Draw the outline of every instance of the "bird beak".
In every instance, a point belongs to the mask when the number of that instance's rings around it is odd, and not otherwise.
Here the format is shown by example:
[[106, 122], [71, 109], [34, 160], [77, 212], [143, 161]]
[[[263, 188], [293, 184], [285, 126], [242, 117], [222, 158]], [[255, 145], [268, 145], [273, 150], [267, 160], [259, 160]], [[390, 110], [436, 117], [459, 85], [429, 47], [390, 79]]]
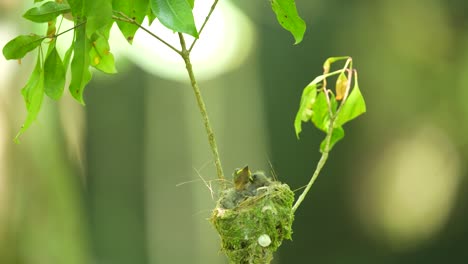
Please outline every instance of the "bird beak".
[[244, 167], [245, 168], [239, 169], [236, 173], [236, 174], [245, 173], [250, 177], [251, 173], [251, 171], [249, 169], [248, 165]]

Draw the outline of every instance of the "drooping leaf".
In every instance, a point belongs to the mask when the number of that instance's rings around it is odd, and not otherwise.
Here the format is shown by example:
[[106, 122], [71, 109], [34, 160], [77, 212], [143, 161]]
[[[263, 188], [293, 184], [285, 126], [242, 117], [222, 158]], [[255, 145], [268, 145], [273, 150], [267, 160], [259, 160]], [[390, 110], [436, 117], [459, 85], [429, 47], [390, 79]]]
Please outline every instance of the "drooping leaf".
[[336, 96], [336, 100], [342, 100], [344, 97], [345, 96], [348, 83], [348, 80], [346, 75], [345, 75], [343, 71], [338, 77], [336, 83], [335, 88]]
[[[113, 10], [122, 12], [127, 16], [134, 19], [137, 23], [141, 24], [143, 20], [147, 13], [149, 5], [149, 0], [129, 0], [125, 1], [117, 0], [113, 0], [112, 3]], [[117, 24], [120, 30], [129, 43], [132, 43], [135, 32], [139, 29], [136, 25], [121, 21], [117, 21]]]
[[[330, 140], [330, 144], [328, 150], [329, 151], [333, 148], [336, 143], [341, 140], [344, 136], [345, 135], [344, 130], [342, 127], [336, 127], [335, 129], [334, 127]], [[327, 140], [327, 138], [325, 138], [321, 143], [320, 147], [320, 151], [323, 152], [326, 150]]]
[[69, 88], [70, 92], [75, 99], [79, 102], [84, 105], [83, 94], [84, 89], [87, 84], [91, 79], [92, 75], [89, 69], [90, 63], [89, 57], [90, 45], [89, 40], [86, 34], [86, 27], [78, 27], [75, 31], [74, 53], [73, 58], [71, 64], [71, 80]]
[[6, 44], [3, 49], [3, 53], [4, 57], [8, 60], [17, 59], [21, 59], [29, 52], [41, 45], [41, 44], [45, 37], [34, 34], [28, 35], [21, 35], [15, 38]]
[[64, 3], [50, 2], [50, 1], [45, 3], [39, 7], [35, 7], [28, 10], [23, 16], [25, 18], [34, 22], [47, 22], [53, 20], [58, 16], [62, 14], [70, 12], [71, 10], [70, 6], [68, 4]]
[[49, 51], [46, 59], [44, 63], [44, 90], [47, 96], [55, 100], [59, 99], [63, 93], [65, 83], [66, 73], [66, 69], [59, 55], [55, 46], [55, 41], [49, 45]]
[[41, 67], [41, 63], [39, 57], [36, 64], [36, 65], [28, 81], [25, 86], [21, 92], [25, 102], [27, 110], [27, 115], [26, 119], [18, 133], [15, 138], [15, 142], [19, 142], [19, 138], [29, 127], [36, 118], [40, 110], [44, 94], [44, 72]]
[[88, 37], [91, 37], [93, 33], [103, 28], [108, 26], [113, 23], [112, 15], [113, 13], [111, 0], [92, 0], [90, 1], [86, 1], [85, 4], [86, 5], [84, 14], [87, 18], [86, 25], [86, 32]]
[[348, 59], [351, 57], [347, 56], [340, 56], [338, 57], [330, 57], [324, 62], [323, 66], [324, 72], [325, 74], [329, 72], [332, 63], [342, 60]]
[[335, 122], [335, 126], [338, 127], [366, 112], [366, 107], [364, 99], [360, 91], [358, 83], [357, 73], [354, 82], [354, 86], [351, 92], [346, 100], [339, 113]]
[[91, 40], [91, 48], [89, 53], [90, 59], [90, 64], [94, 67], [106, 73], [112, 74], [117, 72], [115, 68], [115, 63], [113, 54], [110, 51], [110, 47], [107, 39], [103, 36], [97, 32], [93, 36]]
[[187, 0], [150, 0], [151, 2], [152, 9], [159, 21], [166, 27], [177, 32], [181, 32], [186, 33], [198, 38], [198, 33], [195, 24], [191, 6]]
[[327, 132], [329, 128], [329, 113], [327, 101], [325, 94], [323, 92], [319, 92], [316, 98], [315, 102], [312, 107], [312, 112], [311, 120], [317, 128], [325, 132]]
[[317, 91], [317, 85], [315, 84], [309, 84], [304, 90], [302, 94], [300, 105], [298, 112], [297, 112], [294, 124], [296, 135], [298, 139], [300, 134], [302, 130], [302, 122], [306, 122], [309, 121], [313, 113], [312, 111], [312, 107], [315, 102]]
[[313, 79], [313, 81], [308, 85], [318, 84], [324, 80], [325, 79], [329, 77], [337, 74], [341, 72], [341, 70], [337, 70], [339, 71], [336, 71], [329, 73], [321, 75], [318, 76]]
[[294, 0], [270, 0], [272, 8], [276, 15], [278, 21], [281, 26], [292, 34], [295, 40], [295, 45], [301, 42], [303, 38], [306, 28], [306, 24], [299, 15], [297, 11], [296, 5]]

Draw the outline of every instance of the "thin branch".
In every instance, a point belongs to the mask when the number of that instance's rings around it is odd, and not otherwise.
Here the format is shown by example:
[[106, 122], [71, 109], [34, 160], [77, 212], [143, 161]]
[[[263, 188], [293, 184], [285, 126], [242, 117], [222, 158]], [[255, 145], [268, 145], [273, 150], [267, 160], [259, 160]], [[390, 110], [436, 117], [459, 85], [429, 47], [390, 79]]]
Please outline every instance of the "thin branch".
[[137, 26], [150, 35], [155, 38], [180, 55], [182, 55], [181, 51], [176, 48], [172, 45], [165, 41], [161, 38], [152, 32], [148, 29], [144, 27], [136, 21], [128, 16], [121, 12], [113, 11], [121, 17], [114, 15], [111, 17], [115, 20], [126, 22]]
[[[344, 68], [340, 71], [348, 71], [348, 81], [345, 96], [340, 106], [335, 113], [331, 113], [331, 105], [327, 94], [328, 90], [324, 90], [326, 96], [329, 109], [330, 113], [329, 114], [330, 120], [328, 129], [327, 134], [325, 140], [325, 147], [322, 153], [322, 155], [312, 176], [309, 182], [306, 187], [302, 193], [298, 198], [292, 208], [293, 214], [298, 208], [305, 198], [307, 194], [318, 177], [327, 160], [329, 155], [330, 149], [331, 140], [334, 128], [334, 124], [347, 98], [349, 91], [351, 87], [352, 75], [355, 71], [352, 67], [352, 58], [350, 57], [346, 62]], [[349, 70], [348, 65], [351, 65]]]
[[53, 39], [58, 37], [63, 34], [64, 34], [81, 26], [85, 24], [87, 22], [85, 21], [84, 21], [64, 31], [57, 34], [49, 35], [44, 36], [36, 40], [37, 41], [43, 41], [45, 39]]
[[194, 74], [192, 66], [190, 59], [190, 52], [187, 48], [186, 43], [184, 37], [182, 33], [178, 33], [180, 42], [182, 49], [181, 55], [184, 60], [189, 77], [191, 81], [191, 85], [193, 89], [198, 105], [200, 112], [202, 116], [205, 127], [206, 132], [214, 160], [217, 171], [217, 175], [219, 179], [223, 182], [223, 187], [225, 187], [225, 179], [220, 159], [217, 145], [212, 127], [209, 120], [208, 115], [204, 101], [200, 90], [196, 80]]
[[306, 187], [302, 193], [298, 198], [292, 208], [293, 215], [295, 212], [298, 208], [305, 198], [307, 194], [318, 177], [328, 158], [330, 149], [331, 139], [333, 133], [334, 127], [334, 123], [337, 115], [335, 113], [335, 115], [331, 117], [327, 134], [325, 140], [325, 147], [322, 153], [321, 157], [313, 174], [313, 175], [310, 180]]
[[[218, 0], [215, 0], [211, 7], [209, 12], [202, 25], [199, 32], [199, 38], [200, 36], [207, 23], [216, 7], [218, 2]], [[190, 52], [191, 52], [194, 46], [198, 39], [198, 38], [195, 38], [195, 39], [188, 50]]]
[[298, 198], [292, 208], [293, 215], [298, 208], [305, 198], [310, 189], [316, 180], [327, 160], [329, 155], [328, 151], [324, 151], [318, 163], [313, 175], [311, 179], [302, 193]]

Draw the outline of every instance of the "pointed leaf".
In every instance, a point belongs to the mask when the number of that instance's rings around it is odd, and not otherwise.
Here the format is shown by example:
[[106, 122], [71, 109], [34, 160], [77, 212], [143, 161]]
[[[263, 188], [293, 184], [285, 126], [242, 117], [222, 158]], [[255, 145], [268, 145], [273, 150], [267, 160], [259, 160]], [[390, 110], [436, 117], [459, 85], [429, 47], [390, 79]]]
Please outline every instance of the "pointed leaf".
[[198, 33], [195, 24], [191, 6], [187, 0], [150, 0], [153, 12], [161, 23], [166, 27], [177, 32], [181, 32], [186, 33], [198, 38]]
[[74, 53], [73, 58], [71, 64], [71, 74], [72, 76], [69, 88], [70, 92], [75, 99], [79, 102], [84, 105], [83, 94], [84, 89], [87, 84], [90, 80], [92, 75], [89, 69], [90, 62], [89, 57], [90, 45], [89, 41], [86, 36], [86, 27], [80, 27], [76, 29], [76, 39], [74, 45]]
[[278, 21], [281, 26], [290, 32], [293, 36], [295, 40], [295, 45], [301, 42], [303, 38], [306, 28], [306, 24], [298, 14], [296, 7], [295, 0], [270, 0], [272, 8], [276, 15]]
[[152, 4], [148, 5], [148, 10], [146, 12], [146, 16], [148, 19], [148, 24], [150, 25], [154, 23], [152, 22], [156, 19], [156, 15], [154, 13], [152, 7], [151, 9], [151, 5]]
[[66, 74], [66, 70], [60, 57], [55, 46], [55, 42], [49, 45], [50, 53], [49, 51], [44, 64], [44, 90], [47, 96], [55, 100], [59, 99], [63, 93], [65, 82]]
[[295, 130], [297, 138], [299, 138], [299, 135], [302, 130], [302, 122], [306, 122], [309, 121], [312, 115], [312, 107], [315, 102], [317, 91], [317, 85], [315, 84], [309, 84], [304, 90], [302, 94], [300, 105], [300, 107], [296, 115], [295, 122], [294, 121]]
[[92, 66], [106, 73], [116, 73], [114, 58], [113, 54], [110, 51], [110, 47], [107, 39], [103, 36], [97, 33], [95, 33], [92, 38], [91, 47], [89, 54], [90, 58], [90, 62]]
[[41, 45], [41, 44], [45, 37], [34, 34], [28, 35], [21, 35], [15, 38], [6, 44], [3, 49], [3, 53], [4, 57], [8, 60], [17, 59], [21, 59], [29, 52]]
[[149, 25], [151, 25], [156, 18], [156, 16], [152, 9], [151, 4], [148, 7], [147, 13], [146, 15], [148, 19]]
[[354, 86], [350, 94], [344, 103], [341, 109], [335, 122], [335, 126], [338, 127], [366, 112], [366, 107], [364, 99], [360, 91], [358, 84], [357, 75], [354, 81]]
[[[344, 136], [345, 135], [344, 130], [342, 127], [337, 127], [333, 129], [332, 135], [330, 140], [330, 144], [328, 150], [329, 151], [333, 148], [336, 143], [341, 140]], [[325, 138], [322, 142], [320, 146], [320, 151], [323, 152], [326, 150], [326, 146], [327, 142], [326, 143], [327, 138]]]
[[47, 22], [53, 20], [58, 16], [62, 14], [67, 13], [71, 11], [71, 9], [69, 5], [65, 3], [49, 2], [45, 3], [39, 7], [35, 7], [28, 10], [23, 16], [25, 18], [34, 22]]
[[[122, 12], [129, 17], [134, 18], [137, 23], [141, 24], [148, 10], [149, 4], [149, 0], [129, 0], [125, 1], [117, 0], [113, 0], [112, 3], [113, 10]], [[117, 21], [117, 24], [120, 30], [129, 43], [132, 43], [134, 35], [139, 28], [136, 25], [121, 21]]]
[[27, 83], [21, 92], [23, 96], [26, 106], [28, 113], [26, 119], [18, 133], [15, 138], [15, 142], [19, 142], [19, 138], [29, 127], [36, 118], [40, 110], [43, 98], [44, 92], [44, 85], [43, 87], [44, 79], [44, 72], [41, 66], [40, 61], [38, 57], [37, 63]]

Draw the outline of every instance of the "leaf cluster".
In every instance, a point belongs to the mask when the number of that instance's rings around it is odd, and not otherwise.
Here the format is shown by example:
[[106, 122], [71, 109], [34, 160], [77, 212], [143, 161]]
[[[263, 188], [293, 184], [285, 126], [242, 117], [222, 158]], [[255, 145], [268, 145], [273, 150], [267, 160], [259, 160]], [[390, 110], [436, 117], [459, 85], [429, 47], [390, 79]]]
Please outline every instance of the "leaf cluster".
[[[304, 88], [301, 99], [299, 108], [294, 123], [297, 138], [302, 131], [302, 123], [310, 121], [319, 129], [327, 134], [326, 138], [322, 141], [320, 148], [321, 152], [329, 152], [337, 142], [344, 137], [344, 132], [343, 125], [353, 119], [366, 112], [366, 107], [364, 99], [359, 88], [357, 71], [353, 69], [351, 57], [331, 57], [326, 60], [323, 66], [324, 71], [323, 74], [317, 77]], [[330, 67], [334, 62], [346, 60], [346, 63], [342, 69], [330, 72]], [[327, 79], [333, 76], [337, 76], [334, 91], [327, 88]]]
[[[141, 25], [146, 17], [151, 24], [156, 18], [162, 25], [175, 32], [189, 34], [197, 39], [204, 25], [197, 31], [192, 10], [195, 4], [195, 0], [57, 0], [53, 1], [33, 0], [38, 5], [24, 12], [23, 17], [35, 23], [47, 23], [48, 27], [44, 35], [31, 34], [27, 35], [21, 35], [8, 42], [3, 49], [3, 55], [8, 60], [21, 60], [28, 53], [37, 50], [37, 63], [29, 79], [22, 92], [28, 113], [26, 120], [15, 139], [19, 137], [31, 124], [36, 118], [40, 110], [44, 95], [56, 100], [62, 96], [66, 80], [67, 72], [72, 72], [69, 87], [70, 94], [80, 103], [84, 104], [83, 93], [86, 86], [92, 77], [91, 67], [106, 73], [116, 73], [114, 57], [110, 51], [109, 38], [110, 29], [115, 22], [125, 38], [131, 45], [136, 32], [141, 28], [145, 29]], [[271, 0], [271, 5], [281, 26], [291, 32], [297, 44], [302, 40], [305, 30], [305, 23], [298, 15], [294, 0]], [[56, 50], [56, 38], [69, 31], [73, 31], [74, 38], [72, 43], [63, 57]], [[63, 31], [55, 25], [64, 18], [74, 21], [74, 27]], [[213, 6], [204, 24], [206, 23], [218, 1], [214, 0]], [[43, 51], [43, 46], [48, 46], [46, 54]]]

